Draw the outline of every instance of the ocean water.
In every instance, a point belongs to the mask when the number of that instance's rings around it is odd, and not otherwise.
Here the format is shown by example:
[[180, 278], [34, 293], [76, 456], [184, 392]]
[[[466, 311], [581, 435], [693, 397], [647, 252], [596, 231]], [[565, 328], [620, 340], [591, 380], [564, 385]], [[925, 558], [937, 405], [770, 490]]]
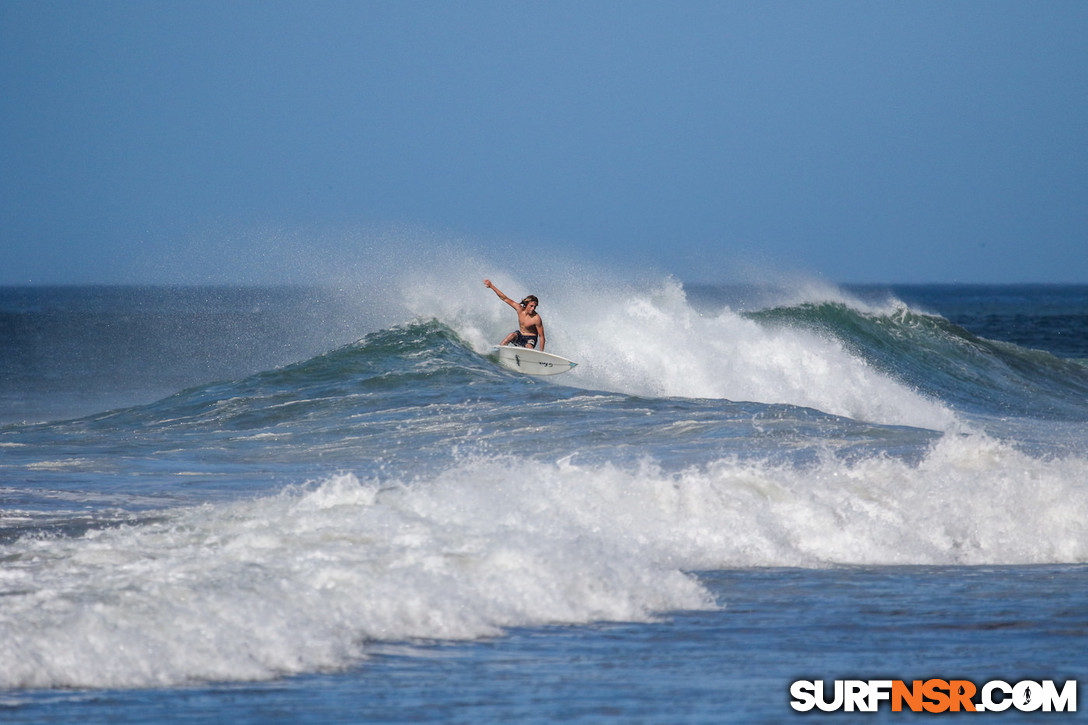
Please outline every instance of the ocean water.
[[[539, 294], [549, 349], [580, 362], [573, 372], [545, 380], [500, 369], [489, 350], [514, 324], [513, 316], [479, 281], [419, 279], [360, 288], [6, 288], [0, 292], [0, 715], [4, 722], [777, 722], [803, 716], [790, 708], [790, 682], [800, 679], [1088, 680], [1088, 286], [686, 286], [668, 277], [633, 286], [558, 280], [547, 289], [529, 289], [515, 276], [495, 280], [506, 292]], [[1009, 710], [992, 719], [1070, 718]], [[885, 709], [868, 719], [912, 719]]]

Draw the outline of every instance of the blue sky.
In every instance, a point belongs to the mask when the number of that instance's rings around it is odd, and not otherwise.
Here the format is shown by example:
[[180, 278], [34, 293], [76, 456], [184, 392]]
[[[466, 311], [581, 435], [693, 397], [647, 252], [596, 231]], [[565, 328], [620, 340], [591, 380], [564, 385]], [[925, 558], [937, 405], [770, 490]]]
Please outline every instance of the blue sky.
[[691, 282], [732, 281], [741, 269], [807, 273], [834, 282], [1088, 282], [1088, 2], [675, 2], [338, 2], [103, 0], [99, 1], [5, 0], [0, 1], [0, 283], [292, 281], [300, 255], [363, 260], [392, 239], [423, 265], [433, 244], [459, 244], [507, 270], [584, 260], [598, 264], [659, 269]]

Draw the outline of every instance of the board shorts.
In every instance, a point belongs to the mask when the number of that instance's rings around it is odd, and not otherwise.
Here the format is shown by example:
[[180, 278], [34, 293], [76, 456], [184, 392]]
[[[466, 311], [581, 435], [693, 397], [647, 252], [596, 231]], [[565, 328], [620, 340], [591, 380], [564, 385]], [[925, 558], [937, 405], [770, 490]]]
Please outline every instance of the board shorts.
[[518, 330], [514, 333], [515, 337], [511, 344], [521, 347], [531, 348], [535, 349], [538, 343], [538, 335], [525, 335]]

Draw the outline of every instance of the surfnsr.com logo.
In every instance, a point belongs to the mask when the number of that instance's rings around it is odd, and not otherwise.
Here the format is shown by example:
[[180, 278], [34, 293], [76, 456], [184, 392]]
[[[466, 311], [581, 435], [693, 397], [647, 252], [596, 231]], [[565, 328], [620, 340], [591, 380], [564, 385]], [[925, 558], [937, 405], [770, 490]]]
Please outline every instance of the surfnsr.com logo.
[[894, 713], [904, 711], [940, 713], [947, 712], [1000, 712], [1013, 708], [1022, 712], [1075, 712], [1077, 708], [1077, 680], [1068, 680], [1059, 688], [1053, 680], [1034, 681], [1026, 680], [1012, 684], [999, 680], [990, 681], [979, 687], [967, 680], [927, 679], [908, 682], [900, 680], [835, 680], [832, 688], [826, 688], [823, 680], [797, 680], [790, 686], [791, 706], [794, 710], [806, 712], [816, 708], [822, 711], [875, 712], [886, 702]]

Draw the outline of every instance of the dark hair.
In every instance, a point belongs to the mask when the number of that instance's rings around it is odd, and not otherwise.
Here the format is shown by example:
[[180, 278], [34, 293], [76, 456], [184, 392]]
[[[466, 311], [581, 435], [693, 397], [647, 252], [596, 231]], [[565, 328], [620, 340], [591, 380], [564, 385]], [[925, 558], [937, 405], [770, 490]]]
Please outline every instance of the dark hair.
[[522, 308], [526, 307], [528, 302], [531, 301], [536, 302], [539, 307], [539, 302], [538, 298], [534, 295], [528, 295], [522, 300], [520, 304]]

